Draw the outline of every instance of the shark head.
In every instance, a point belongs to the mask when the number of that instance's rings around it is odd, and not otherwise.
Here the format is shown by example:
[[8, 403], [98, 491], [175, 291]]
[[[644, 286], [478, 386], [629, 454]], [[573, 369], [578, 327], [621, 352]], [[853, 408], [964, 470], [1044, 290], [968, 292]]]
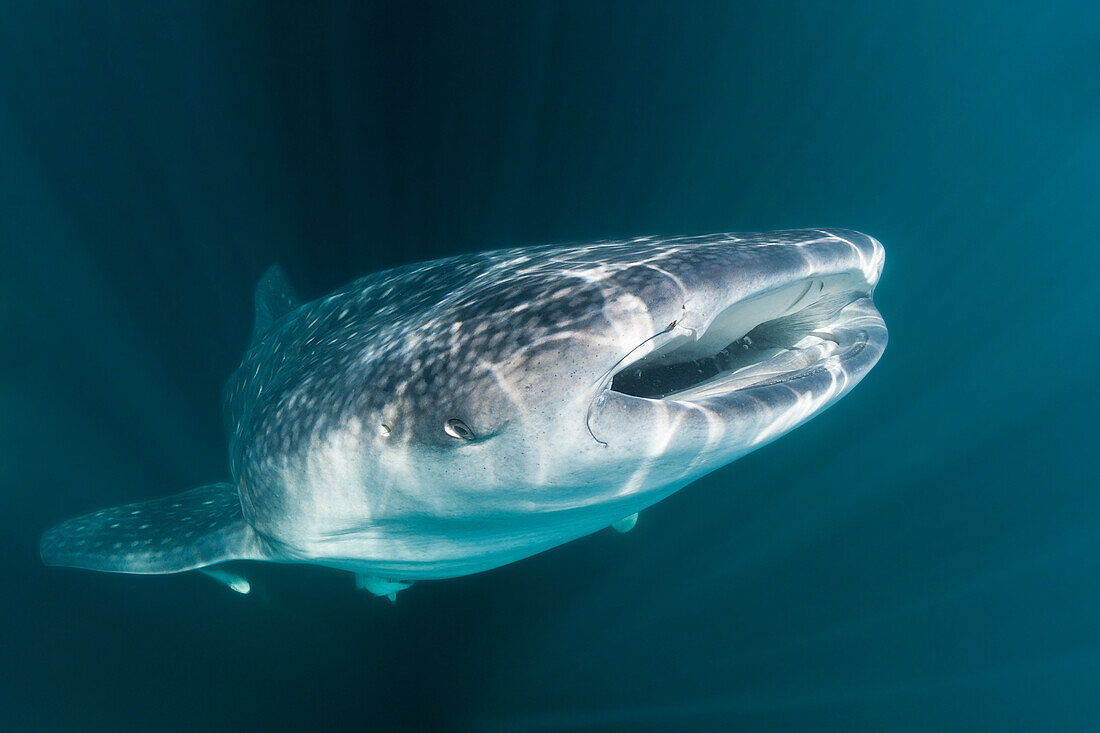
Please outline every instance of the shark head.
[[625, 356], [606, 372], [587, 411], [587, 424], [594, 440], [606, 446], [604, 467], [618, 466], [619, 481], [604, 498], [606, 502], [622, 501], [628, 509], [646, 504], [645, 497], [660, 497], [768, 443], [815, 416], [846, 393], [876, 364], [887, 343], [887, 330], [871, 299], [884, 263], [884, 250], [876, 240], [853, 231], [778, 233], [711, 253], [702, 265], [690, 254], [681, 258], [673, 253], [664, 269], [683, 283], [684, 300], [679, 317], [653, 323], [654, 333], [625, 348]]
[[294, 536], [286, 552], [401, 578], [451, 576], [498, 565], [610, 525], [796, 427], [841, 397], [874, 365], [886, 344], [886, 330], [870, 299], [883, 265], [883, 249], [876, 240], [853, 231], [810, 231], [635, 240], [559, 248], [511, 250], [445, 260], [368, 277], [300, 312], [283, 327], [314, 347], [288, 361], [286, 388], [264, 392], [255, 433], [282, 446], [276, 477], [245, 476], [245, 484], [278, 483], [281, 500], [245, 501], [246, 513], [267, 534]]

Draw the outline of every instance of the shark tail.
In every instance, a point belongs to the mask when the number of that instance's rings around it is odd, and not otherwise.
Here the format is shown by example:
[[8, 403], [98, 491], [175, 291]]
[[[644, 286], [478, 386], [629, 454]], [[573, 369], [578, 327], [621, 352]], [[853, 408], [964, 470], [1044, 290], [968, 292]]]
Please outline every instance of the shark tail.
[[151, 574], [182, 572], [230, 560], [264, 558], [261, 540], [244, 519], [237, 490], [232, 484], [211, 484], [167, 497], [110, 508], [64, 521], [44, 533], [40, 543], [40, 555], [45, 564], [111, 572]]

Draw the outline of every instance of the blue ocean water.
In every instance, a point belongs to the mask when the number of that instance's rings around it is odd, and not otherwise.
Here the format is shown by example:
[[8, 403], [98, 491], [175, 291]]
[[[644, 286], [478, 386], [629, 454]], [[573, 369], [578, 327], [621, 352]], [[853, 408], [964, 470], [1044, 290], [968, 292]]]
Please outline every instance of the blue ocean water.
[[[1096, 730], [1100, 723], [1100, 460], [1097, 456], [1096, 319], [1100, 279], [1100, 10], [1081, 3], [588, 3], [114, 3], [0, 3], [0, 564], [0, 729], [24, 731], [272, 730], [666, 731], [671, 730]], [[892, 332], [886, 356], [858, 388], [819, 419], [651, 508], [629, 535], [604, 532], [487, 574], [414, 586], [393, 605], [355, 590], [348, 574], [312, 567], [250, 567], [254, 593], [240, 597], [200, 576], [116, 576], [42, 567], [37, 538], [52, 522], [82, 511], [171, 493], [228, 476], [220, 392], [249, 339], [252, 287], [268, 264], [281, 262], [304, 296], [316, 297], [368, 271], [443, 255], [500, 247], [633, 236], [820, 226], [859, 228], [885, 243], [888, 263], [875, 298]]]

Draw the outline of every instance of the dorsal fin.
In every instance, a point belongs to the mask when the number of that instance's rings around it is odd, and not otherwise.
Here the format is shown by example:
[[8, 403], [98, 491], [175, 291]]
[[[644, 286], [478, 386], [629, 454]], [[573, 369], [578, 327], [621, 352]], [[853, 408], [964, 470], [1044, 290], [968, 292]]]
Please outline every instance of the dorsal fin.
[[278, 319], [295, 309], [299, 303], [287, 276], [283, 269], [278, 265], [272, 265], [266, 271], [259, 281], [255, 293], [255, 315], [252, 344], [256, 344]]

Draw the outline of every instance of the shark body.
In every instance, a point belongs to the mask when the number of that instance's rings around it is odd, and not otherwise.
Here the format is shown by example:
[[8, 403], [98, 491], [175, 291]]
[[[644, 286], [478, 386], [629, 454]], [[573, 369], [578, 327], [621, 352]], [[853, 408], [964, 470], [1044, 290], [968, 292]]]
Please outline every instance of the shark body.
[[871, 237], [844, 229], [637, 239], [574, 246], [524, 248], [453, 257], [371, 274], [324, 298], [299, 305], [280, 270], [272, 268], [257, 287], [255, 328], [251, 347], [227, 385], [225, 400], [231, 481], [73, 518], [44, 533], [40, 549], [44, 563], [113, 572], [170, 573], [202, 568], [237, 590], [249, 583], [212, 565], [235, 559], [314, 563], [353, 571], [364, 588], [388, 597], [417, 580], [462, 576], [515, 561], [611, 525], [626, 532], [642, 510], [700, 477], [785, 434], [839, 399], [873, 367], [886, 345], [886, 328], [871, 299], [885, 259], [882, 246]]

